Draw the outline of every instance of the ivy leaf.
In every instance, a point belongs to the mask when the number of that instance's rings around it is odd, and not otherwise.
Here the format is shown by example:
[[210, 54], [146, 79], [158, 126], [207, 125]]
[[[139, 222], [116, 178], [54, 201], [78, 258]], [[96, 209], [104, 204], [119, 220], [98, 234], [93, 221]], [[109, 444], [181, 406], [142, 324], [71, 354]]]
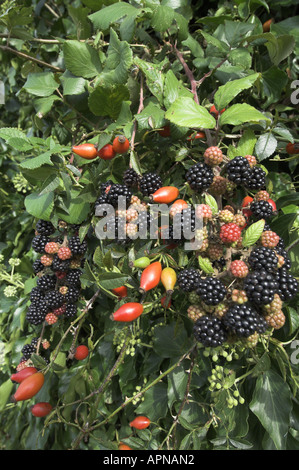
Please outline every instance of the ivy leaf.
[[179, 126], [191, 128], [212, 129], [216, 126], [216, 122], [214, 118], [207, 109], [199, 105], [195, 102], [193, 98], [183, 97], [179, 97], [170, 107], [165, 114], [165, 118], [171, 122]]
[[266, 220], [262, 219], [258, 221], [257, 221], [247, 228], [243, 236], [242, 243], [244, 247], [248, 247], [254, 245], [260, 237], [263, 232], [263, 230], [265, 225], [265, 221]]
[[68, 70], [74, 75], [78, 77], [88, 78], [92, 78], [102, 71], [102, 67], [99, 55], [97, 51], [93, 47], [88, 44], [79, 41], [73, 40], [69, 40], [64, 43], [63, 48], [64, 58], [65, 64]]

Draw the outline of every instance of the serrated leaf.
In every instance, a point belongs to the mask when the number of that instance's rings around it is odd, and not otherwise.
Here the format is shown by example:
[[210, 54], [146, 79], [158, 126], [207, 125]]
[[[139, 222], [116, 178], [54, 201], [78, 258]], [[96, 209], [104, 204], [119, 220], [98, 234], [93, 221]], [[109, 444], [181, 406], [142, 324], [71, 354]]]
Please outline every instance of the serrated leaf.
[[104, 288], [105, 290], [109, 290], [123, 286], [127, 281], [128, 280], [128, 276], [121, 273], [113, 272], [104, 272], [99, 275], [99, 282], [100, 286]]
[[94, 91], [90, 94], [88, 102], [89, 107], [93, 114], [97, 116], [109, 116], [113, 119], [117, 118], [121, 110], [123, 101], [129, 100], [129, 91], [127, 87], [123, 85], [119, 85], [113, 88], [97, 86]]
[[199, 254], [198, 259], [198, 261], [200, 269], [204, 271], [205, 273], [210, 274], [214, 273], [214, 269], [211, 261], [207, 258], [201, 257]]
[[229, 145], [229, 150], [228, 148], [227, 156], [231, 159], [237, 156], [253, 155], [254, 154], [254, 150], [257, 139], [255, 136], [254, 132], [250, 129], [246, 129], [238, 143], [237, 147], [232, 146], [234, 145]]
[[205, 200], [206, 204], [210, 206], [212, 210], [213, 215], [217, 213], [218, 211], [218, 205], [216, 200], [213, 196], [209, 194], [205, 194]]
[[97, 51], [93, 47], [88, 44], [79, 41], [73, 40], [69, 40], [64, 43], [63, 48], [64, 58], [65, 64], [68, 70], [74, 75], [78, 77], [88, 78], [92, 78], [102, 71], [102, 67], [99, 55]]
[[41, 195], [37, 192], [33, 192], [25, 198], [25, 207], [28, 213], [39, 219], [40, 218], [44, 220], [49, 220], [54, 206], [54, 195], [52, 192]]
[[116, 22], [120, 19], [129, 16], [135, 18], [142, 13], [142, 10], [135, 7], [125, 2], [118, 2], [112, 5], [106, 6], [98, 11], [88, 16], [88, 17], [93, 24], [95, 29], [102, 30], [100, 31], [107, 30], [111, 24]]
[[110, 32], [110, 37], [109, 46], [107, 52], [107, 57], [103, 72], [99, 75], [97, 83], [105, 84], [106, 83], [117, 84], [126, 83], [128, 76], [128, 71], [132, 64], [133, 58], [132, 50], [127, 42], [119, 40], [119, 39], [115, 31], [112, 28]]
[[272, 133], [266, 133], [262, 135], [261, 135], [257, 141], [255, 147], [255, 151], [257, 158], [258, 156], [259, 161], [263, 161], [265, 159], [269, 158], [275, 151], [277, 147], [277, 140], [273, 135]]
[[32, 361], [34, 366], [41, 369], [42, 368], [46, 367], [47, 365], [46, 361], [42, 357], [37, 354], [33, 353], [30, 358]]
[[179, 97], [170, 107], [165, 114], [165, 118], [171, 122], [177, 125], [182, 127], [193, 128], [208, 129], [212, 129], [216, 126], [216, 122], [213, 116], [209, 112], [206, 108], [197, 104], [192, 98], [184, 97]]
[[253, 86], [253, 85], [257, 80], [260, 76], [260, 73], [256, 73], [240, 79], [228, 81], [226, 84], [219, 87], [214, 96], [214, 102], [216, 109], [221, 110], [227, 106], [238, 94], [247, 89]]
[[218, 123], [222, 126], [227, 124], [232, 125], [239, 125], [246, 122], [250, 122], [269, 121], [269, 118], [263, 115], [262, 113], [252, 106], [245, 103], [237, 104], [233, 105], [224, 111], [221, 115]]
[[260, 237], [263, 232], [263, 230], [265, 225], [265, 221], [266, 220], [262, 219], [254, 223], [246, 229], [243, 233], [242, 243], [244, 247], [248, 247], [254, 245]]
[[29, 74], [25, 83], [23, 87], [27, 92], [40, 97], [46, 97], [52, 95], [59, 85], [56, 81], [53, 72], [44, 72], [42, 73], [37, 73]]
[[20, 167], [25, 169], [29, 169], [32, 170], [40, 167], [44, 165], [53, 165], [53, 162], [51, 161], [51, 157], [53, 153], [52, 151], [48, 151], [36, 157], [31, 158], [27, 158], [27, 159], [20, 163]]

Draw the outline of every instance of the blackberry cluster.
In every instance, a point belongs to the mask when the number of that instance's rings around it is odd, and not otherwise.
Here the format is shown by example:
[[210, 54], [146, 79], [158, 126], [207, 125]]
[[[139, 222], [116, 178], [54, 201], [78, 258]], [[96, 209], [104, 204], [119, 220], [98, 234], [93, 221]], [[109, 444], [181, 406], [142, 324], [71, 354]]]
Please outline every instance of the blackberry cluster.
[[200, 280], [198, 288], [197, 287], [196, 292], [204, 303], [208, 305], [216, 305], [220, 303], [225, 297], [227, 293], [225, 285], [218, 279], [209, 276], [204, 279]]
[[278, 268], [275, 278], [278, 284], [278, 287], [277, 292], [282, 300], [285, 301], [291, 300], [296, 294], [298, 290], [298, 282], [294, 276], [290, 273], [288, 271], [286, 268], [283, 267], [279, 269]]
[[131, 190], [125, 185], [119, 184], [111, 184], [106, 190], [106, 195], [107, 197], [106, 202], [114, 207], [117, 207], [118, 203], [118, 198], [120, 197], [125, 198], [125, 202], [127, 207], [129, 205], [131, 200], [132, 194]]
[[[30, 304], [26, 313], [26, 320], [32, 325], [36, 326], [46, 322], [50, 314], [52, 323], [56, 316], [64, 315], [66, 317], [74, 316], [77, 311], [76, 303], [79, 299], [81, 286], [80, 277], [82, 273], [81, 268], [84, 261], [84, 255], [87, 248], [87, 244], [86, 240], [81, 241], [78, 235], [80, 226], [76, 225], [69, 226], [64, 222], [59, 222], [57, 231], [50, 222], [39, 220], [33, 241], [32, 246], [35, 251], [41, 254], [40, 259], [35, 260], [33, 264], [33, 270], [37, 277], [36, 287], [31, 290], [30, 297]], [[62, 246], [68, 248], [72, 256], [68, 259], [61, 259], [59, 256], [63, 258], [64, 251], [59, 251]], [[47, 263], [43, 265], [43, 256], [47, 255]]]
[[201, 281], [201, 278], [199, 272], [194, 268], [186, 268], [180, 272], [177, 277], [177, 281], [180, 288], [181, 289], [185, 292], [190, 292], [194, 291], [198, 288]]
[[139, 181], [139, 189], [143, 196], [149, 196], [163, 186], [163, 182], [161, 177], [158, 175], [154, 173], [148, 172], [141, 177]]
[[250, 171], [249, 179], [245, 182], [245, 186], [249, 189], [256, 190], [261, 190], [266, 189], [266, 175], [265, 171], [261, 168], [256, 166], [254, 166]]
[[256, 305], [265, 305], [270, 303], [273, 299], [275, 294], [278, 290], [278, 283], [275, 277], [271, 274], [264, 270], [254, 271], [248, 274], [248, 275], [244, 280], [244, 288], [248, 298], [250, 302]]
[[138, 187], [140, 179], [140, 177], [136, 171], [132, 168], [130, 168], [126, 170], [123, 175], [123, 183], [127, 186], [131, 188], [136, 187]]
[[257, 312], [254, 308], [245, 303], [245, 304], [238, 305], [238, 304], [231, 306], [225, 314], [223, 319], [223, 323], [226, 328], [230, 332], [234, 334], [238, 337], [248, 337], [252, 335], [256, 332], [260, 334], [264, 333], [267, 329], [268, 325], [266, 321], [262, 315]]
[[194, 335], [197, 341], [201, 343], [204, 347], [217, 347], [222, 345], [226, 341], [227, 337], [227, 333], [225, 329], [221, 320], [216, 317], [205, 315], [197, 319], [194, 325], [193, 330]]
[[185, 177], [191, 189], [199, 193], [200, 193], [209, 188], [212, 183], [213, 183], [214, 175], [212, 168], [206, 163], [199, 162], [191, 167], [186, 173]]
[[278, 259], [276, 254], [274, 250], [270, 248], [268, 248], [261, 246], [263, 247], [258, 247], [253, 250], [250, 254], [248, 261], [249, 264], [254, 271], [264, 270], [271, 273], [275, 272], [278, 266]]

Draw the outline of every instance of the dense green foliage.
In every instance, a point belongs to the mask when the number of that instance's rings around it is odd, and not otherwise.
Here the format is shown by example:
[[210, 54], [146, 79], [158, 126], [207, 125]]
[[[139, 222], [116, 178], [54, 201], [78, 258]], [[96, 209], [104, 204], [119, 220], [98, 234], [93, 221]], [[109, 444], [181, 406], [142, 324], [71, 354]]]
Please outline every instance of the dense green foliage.
[[[188, 264], [190, 255], [179, 249], [172, 252], [160, 242], [139, 240], [127, 246], [99, 241], [95, 235], [94, 205], [103, 181], [121, 182], [125, 170], [130, 166], [140, 175], [153, 170], [162, 176], [164, 184], [179, 187], [181, 197], [193, 201], [196, 196], [185, 184], [184, 173], [203, 153], [207, 146], [218, 145], [227, 157], [255, 155], [267, 175], [267, 190], [277, 205], [278, 212], [270, 226], [285, 242], [292, 265], [291, 272], [296, 278], [299, 264], [297, 171], [298, 156], [286, 153], [286, 144], [299, 142], [297, 88], [299, 40], [299, 16], [295, 16], [296, 3], [288, 0], [224, 1], [199, 2], [163, 0], [118, 2], [111, 0], [84, 0], [47, 2], [7, 0], [0, 6], [0, 40], [1, 78], [5, 87], [5, 104], [0, 105], [1, 225], [0, 368], [0, 422], [1, 448], [5, 450], [117, 449], [121, 440], [135, 449], [205, 450], [232, 449], [299, 449], [298, 400], [299, 368], [295, 341], [299, 326], [297, 308], [298, 296], [284, 305], [286, 324], [250, 350], [234, 347], [208, 353], [195, 345], [191, 321], [186, 314], [188, 299], [176, 288], [171, 309], [163, 310], [159, 301], [165, 290], [160, 286], [146, 298], [145, 314], [131, 324], [115, 324], [110, 317], [120, 303], [110, 290], [126, 283], [131, 301], [139, 299], [137, 287], [141, 269], [131, 267], [130, 262], [148, 253], [179, 270]], [[91, 354], [84, 362], [68, 361], [68, 355], [73, 339], [71, 321], [64, 319], [51, 326], [32, 326], [25, 321], [30, 292], [37, 282], [31, 264], [38, 258], [31, 246], [37, 219], [81, 225], [80, 236], [88, 241], [78, 316], [74, 321], [78, 343], [89, 344]], [[34, 418], [30, 412], [31, 401], [12, 405], [10, 398], [16, 387], [9, 378], [19, 363], [23, 346], [41, 333], [49, 340], [48, 364], [36, 355], [33, 363], [47, 368], [45, 385], [37, 396], [39, 401], [50, 401], [54, 411], [46, 418]], [[130, 151], [111, 160], [85, 160], [70, 152], [73, 145], [90, 142], [101, 148], [119, 134], [123, 134], [131, 141]], [[137, 414], [147, 415], [152, 422], [148, 429], [133, 432], [128, 424]], [[215, 367], [225, 374], [218, 391], [211, 393], [209, 380]], [[188, 136], [199, 129], [206, 131], [206, 140], [187, 140]], [[238, 188], [231, 200], [239, 205], [246, 192]], [[209, 111], [213, 103], [218, 110], [227, 109], [216, 119]], [[164, 138], [157, 131], [170, 124], [171, 136]], [[263, 32], [263, 23], [274, 17], [269, 32]], [[228, 396], [238, 401], [231, 408], [226, 405]]]

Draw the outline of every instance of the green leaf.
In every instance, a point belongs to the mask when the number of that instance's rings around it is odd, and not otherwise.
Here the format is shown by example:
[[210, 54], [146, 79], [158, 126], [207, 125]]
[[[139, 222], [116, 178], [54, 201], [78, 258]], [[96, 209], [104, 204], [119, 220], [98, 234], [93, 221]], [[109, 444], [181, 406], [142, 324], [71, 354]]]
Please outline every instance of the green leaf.
[[165, 32], [171, 25], [174, 19], [174, 10], [168, 6], [158, 5], [153, 11], [153, 15], [151, 21], [151, 25], [155, 31], [160, 32]]
[[63, 47], [63, 51], [65, 64], [68, 70], [74, 75], [78, 77], [89, 78], [93, 78], [102, 71], [102, 67], [99, 55], [97, 51], [93, 47], [88, 44], [79, 41], [73, 40], [69, 40], [64, 43]]
[[108, 83], [117, 84], [126, 83], [128, 77], [128, 73], [129, 69], [132, 65], [133, 57], [132, 51], [129, 45], [126, 41], [120, 41], [115, 31], [112, 28], [110, 31], [110, 38], [106, 62], [103, 71], [98, 78], [97, 84], [99, 83], [103, 84]]
[[178, 357], [184, 353], [188, 348], [190, 346], [186, 331], [185, 329], [181, 327], [181, 326], [177, 328], [175, 323], [171, 323], [170, 325], [162, 326], [156, 328], [153, 347], [155, 352], [161, 357], [168, 358], [174, 357]]
[[53, 151], [48, 151], [36, 157], [28, 158], [22, 162], [20, 163], [20, 167], [26, 169], [35, 169], [47, 164], [48, 165], [53, 165], [51, 158], [52, 154], [53, 156]]
[[249, 226], [243, 233], [242, 243], [244, 247], [248, 247], [254, 245], [260, 237], [263, 232], [263, 230], [265, 225], [265, 221], [266, 220], [262, 219], [258, 221]]
[[216, 199], [211, 195], [207, 193], [204, 195], [206, 204], [210, 206], [214, 215], [218, 212], [218, 205]]
[[118, 2], [114, 4], [107, 6], [92, 14], [88, 16], [88, 17], [93, 24], [94, 28], [103, 31], [107, 30], [111, 24], [116, 22], [122, 18], [124, 18], [128, 16], [135, 19], [138, 15], [142, 13], [142, 9], [135, 8], [135, 7], [127, 3], [123, 2]]
[[165, 76], [163, 93], [164, 95], [164, 103], [167, 109], [171, 104], [175, 102], [179, 97], [186, 96], [192, 98], [192, 93], [184, 86], [182, 82], [179, 81], [175, 75], [172, 70], [168, 70]]
[[262, 78], [261, 82], [262, 86], [262, 92], [263, 98], [267, 98], [264, 104], [263, 103], [263, 108], [267, 108], [271, 104], [280, 100], [282, 91], [288, 83], [288, 78], [287, 74], [276, 66], [272, 66], [262, 73]]
[[240, 92], [253, 86], [253, 85], [261, 75], [258, 73], [256, 73], [240, 79], [234, 80], [228, 82], [224, 85], [219, 87], [214, 96], [214, 103], [217, 110], [221, 110], [227, 106]]
[[231, 159], [237, 156], [253, 155], [254, 150], [257, 139], [255, 136], [254, 132], [250, 129], [246, 129], [238, 143], [237, 147], [230, 145], [228, 151], [227, 156]]
[[285, 450], [290, 420], [290, 415], [292, 408], [292, 403], [290, 389], [286, 382], [273, 370], [269, 370], [258, 377], [252, 400], [249, 405], [251, 410], [257, 417], [266, 431], [267, 431], [274, 443], [277, 450]]
[[146, 78], [146, 82], [147, 86], [151, 92], [158, 100], [162, 105], [163, 99], [163, 92], [164, 82], [165, 76], [162, 71], [165, 66], [168, 65], [168, 59], [166, 58], [162, 61], [156, 64], [148, 62], [137, 57], [135, 57], [134, 62], [139, 69], [143, 72]]
[[208, 129], [212, 129], [216, 126], [216, 122], [214, 118], [207, 109], [197, 104], [192, 98], [184, 97], [179, 97], [170, 107], [165, 114], [165, 118], [171, 122], [179, 126], [193, 128]]
[[143, 415], [148, 417], [152, 421], [156, 421], [162, 418], [166, 415], [168, 409], [167, 404], [168, 404], [167, 389], [167, 385], [163, 383], [157, 383], [149, 389], [144, 393], [144, 401], [139, 404], [135, 411], [139, 415]]
[[3, 410], [5, 406], [10, 399], [11, 394], [14, 386], [13, 382], [9, 379], [5, 381], [0, 385], [0, 410]]
[[218, 39], [205, 31], [201, 30], [197, 31], [202, 34], [208, 45], [211, 45], [215, 47], [221, 51], [222, 52], [228, 52], [229, 48], [229, 46], [224, 42]]
[[60, 78], [63, 88], [63, 94], [64, 96], [69, 95], [77, 95], [83, 93], [85, 90], [86, 85], [88, 82], [82, 77], [77, 77], [67, 70]]
[[52, 72], [44, 72], [42, 73], [37, 73], [29, 74], [25, 83], [23, 87], [27, 92], [32, 94], [38, 96], [44, 97], [52, 95], [59, 85], [56, 81]]
[[295, 44], [295, 40], [293, 36], [289, 35], [282, 35], [277, 38], [273, 36], [270, 40], [266, 42], [266, 47], [267, 47], [270, 58], [275, 65], [277, 65], [281, 62], [293, 52]]
[[252, 106], [245, 103], [241, 104], [237, 104], [233, 105], [224, 111], [221, 115], [218, 123], [222, 126], [226, 124], [233, 125], [239, 125], [246, 122], [254, 122], [265, 121], [265, 120], [269, 121], [269, 119], [256, 109]]
[[135, 115], [135, 119], [137, 120], [138, 124], [138, 130], [146, 129], [161, 128], [165, 121], [165, 117], [164, 119], [165, 114], [163, 110], [157, 105], [152, 102], [149, 102], [142, 111], [141, 113]]
[[203, 257], [199, 255], [198, 257], [198, 261], [200, 269], [204, 271], [205, 273], [210, 274], [214, 273], [214, 269], [212, 263], [209, 259], [210, 258]]
[[123, 101], [127, 101], [130, 97], [128, 88], [123, 85], [119, 85], [113, 88], [107, 87], [103, 87], [99, 86], [90, 94], [88, 102], [90, 110], [97, 116], [109, 116], [113, 119], [117, 118], [121, 110]]
[[128, 276], [121, 273], [113, 272], [103, 272], [98, 276], [100, 286], [107, 290], [115, 289], [115, 288], [123, 286], [127, 281], [128, 280]]
[[54, 193], [48, 193], [41, 195], [37, 192], [33, 192], [25, 198], [25, 207], [28, 213], [39, 219], [49, 220], [54, 206]]
[[269, 132], [269, 133], [262, 134], [257, 141], [255, 147], [255, 151], [257, 158], [261, 161], [268, 158], [269, 157], [274, 153], [277, 147], [277, 141], [273, 134]]

